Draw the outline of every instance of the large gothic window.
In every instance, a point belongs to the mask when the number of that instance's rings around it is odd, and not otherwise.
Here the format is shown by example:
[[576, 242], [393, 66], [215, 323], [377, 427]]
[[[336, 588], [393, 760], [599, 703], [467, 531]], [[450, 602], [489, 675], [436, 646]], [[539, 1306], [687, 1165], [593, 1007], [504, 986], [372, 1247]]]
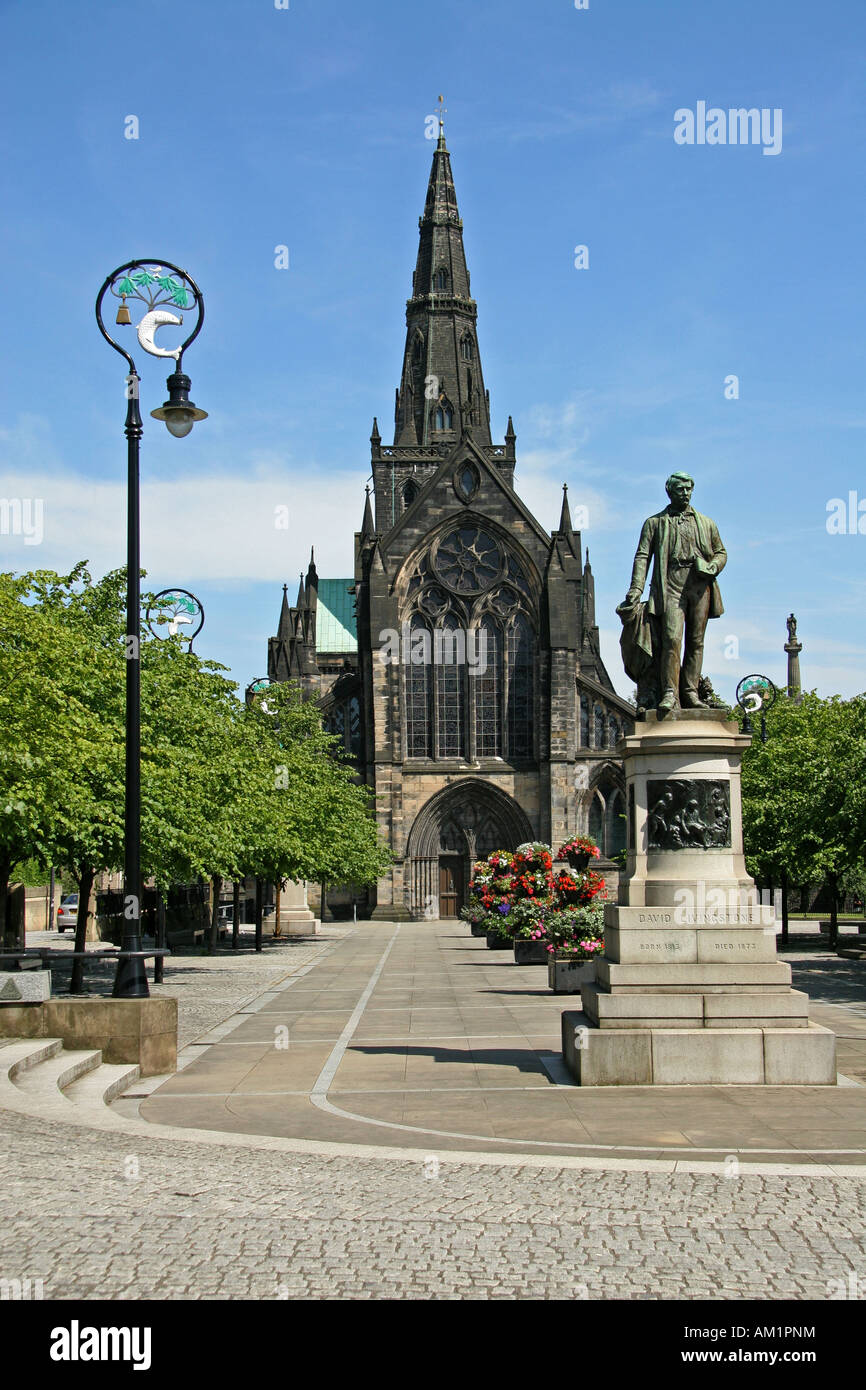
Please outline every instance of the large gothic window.
[[479, 664], [479, 674], [474, 676], [476, 705], [476, 745], [478, 757], [500, 756], [502, 752], [502, 727], [501, 712], [502, 678], [501, 667], [502, 663], [501, 640], [498, 626], [488, 617], [482, 622], [479, 632], [479, 657], [483, 653], [485, 664], [483, 675]]
[[[533, 594], [523, 568], [498, 537], [484, 527], [471, 523], [444, 532], [420, 558], [408, 578], [405, 597], [412, 649], [429, 643], [428, 669], [410, 662], [404, 676], [407, 757], [449, 760], [507, 758], [523, 761], [533, 757], [536, 647]], [[469, 464], [466, 485], [477, 485], [474, 466]], [[453, 482], [459, 494], [461, 478], [459, 468]]]
[[534, 639], [528, 622], [522, 615], [518, 615], [509, 628], [507, 639], [507, 677], [508, 681], [507, 708], [508, 751], [511, 758], [528, 758], [532, 756], [532, 708]]
[[451, 407], [448, 403], [444, 403], [435, 409], [433, 420], [435, 430], [451, 430], [453, 427], [453, 412]]
[[455, 758], [463, 756], [465, 732], [463, 686], [465, 634], [461, 632], [457, 618], [448, 614], [435, 634], [437, 640], [434, 648], [435, 660], [437, 705], [438, 753], [439, 758]]
[[473, 360], [473, 342], [471, 337], [467, 333], [461, 340], [461, 354], [464, 360], [469, 361]]
[[[405, 666], [407, 756], [426, 758], [432, 756], [432, 673], [430, 660], [415, 662], [410, 660]], [[425, 650], [428, 656], [431, 648], [429, 628], [421, 618], [416, 617], [411, 621], [410, 636], [410, 657]]]

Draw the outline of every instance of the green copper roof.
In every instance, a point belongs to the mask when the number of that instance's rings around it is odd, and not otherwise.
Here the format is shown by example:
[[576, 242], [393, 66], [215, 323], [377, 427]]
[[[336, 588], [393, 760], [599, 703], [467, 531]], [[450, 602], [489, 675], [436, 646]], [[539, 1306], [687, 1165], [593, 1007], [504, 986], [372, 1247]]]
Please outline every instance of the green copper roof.
[[334, 579], [319, 578], [316, 630], [316, 648], [319, 653], [357, 652], [357, 636], [353, 594], [348, 591], [354, 587], [354, 578]]

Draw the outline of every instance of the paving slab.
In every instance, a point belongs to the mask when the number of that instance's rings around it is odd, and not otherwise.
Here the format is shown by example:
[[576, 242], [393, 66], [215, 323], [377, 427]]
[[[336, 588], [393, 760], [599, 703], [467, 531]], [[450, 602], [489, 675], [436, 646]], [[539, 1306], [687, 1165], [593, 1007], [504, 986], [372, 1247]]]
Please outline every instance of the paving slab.
[[[806, 959], [794, 949], [784, 958], [792, 965], [795, 986], [811, 996], [810, 1016], [839, 1035], [839, 1068], [854, 1084], [836, 1088], [733, 1086], [614, 1087], [585, 1090], [563, 1083], [555, 1064], [560, 1055], [560, 1018], [569, 1001], [548, 990], [545, 966], [516, 967], [510, 953], [488, 953], [485, 944], [450, 923], [361, 923], [331, 940], [305, 967], [303, 977], [272, 981], [260, 1008], [254, 1001], [205, 1036], [213, 1043], [139, 1104], [142, 1118], [159, 1124], [204, 1126], [211, 1105], [209, 1128], [236, 1131], [245, 1119], [254, 1133], [423, 1149], [575, 1154], [681, 1156], [684, 1160], [738, 1154], [759, 1164], [771, 1155], [809, 1164], [864, 1162], [866, 1147], [866, 1077], [866, 972], [860, 962]], [[177, 1099], [181, 1095], [194, 1105], [194, 1121]]]

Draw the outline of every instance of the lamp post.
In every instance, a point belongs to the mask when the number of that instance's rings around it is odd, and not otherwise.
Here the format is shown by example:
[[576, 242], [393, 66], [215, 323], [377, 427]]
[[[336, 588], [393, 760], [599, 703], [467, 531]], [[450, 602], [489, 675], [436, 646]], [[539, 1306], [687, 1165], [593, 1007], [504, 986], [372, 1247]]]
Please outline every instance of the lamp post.
[[[104, 338], [127, 362], [126, 391], [127, 406], [124, 430], [127, 441], [127, 600], [125, 648], [126, 668], [124, 853], [124, 912], [121, 945], [122, 952], [141, 952], [140, 783], [140, 571], [139, 456], [143, 429], [139, 406], [139, 378], [132, 355], [107, 332], [101, 312], [106, 295], [119, 301], [115, 323], [131, 327], [132, 319], [127, 301], [140, 301], [146, 309], [136, 328], [139, 345], [152, 356], [175, 359], [175, 370], [167, 379], [169, 398], [152, 416], [164, 420], [169, 431], [178, 438], [187, 435], [195, 422], [207, 416], [189, 400], [190, 378], [182, 372], [182, 355], [201, 330], [205, 309], [199, 287], [183, 270], [164, 260], [145, 259], [125, 263], [108, 275], [97, 295], [95, 310], [98, 327]], [[149, 995], [145, 966], [141, 955], [120, 959], [112, 993], [117, 998], [141, 998]], [[153, 337], [159, 327], [184, 323], [176, 309], [196, 310], [196, 324], [179, 348], [168, 349], [157, 346]]]

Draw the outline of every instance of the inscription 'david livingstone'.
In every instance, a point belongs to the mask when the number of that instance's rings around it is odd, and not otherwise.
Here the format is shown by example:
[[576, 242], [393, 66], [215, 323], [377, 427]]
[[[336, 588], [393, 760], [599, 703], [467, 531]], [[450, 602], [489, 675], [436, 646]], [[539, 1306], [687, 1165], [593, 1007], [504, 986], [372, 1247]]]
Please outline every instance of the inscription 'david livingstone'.
[[649, 850], [666, 851], [694, 849], [727, 848], [731, 846], [730, 814], [730, 784], [725, 780], [685, 779], [648, 780], [647, 786], [648, 800], [647, 834]]

